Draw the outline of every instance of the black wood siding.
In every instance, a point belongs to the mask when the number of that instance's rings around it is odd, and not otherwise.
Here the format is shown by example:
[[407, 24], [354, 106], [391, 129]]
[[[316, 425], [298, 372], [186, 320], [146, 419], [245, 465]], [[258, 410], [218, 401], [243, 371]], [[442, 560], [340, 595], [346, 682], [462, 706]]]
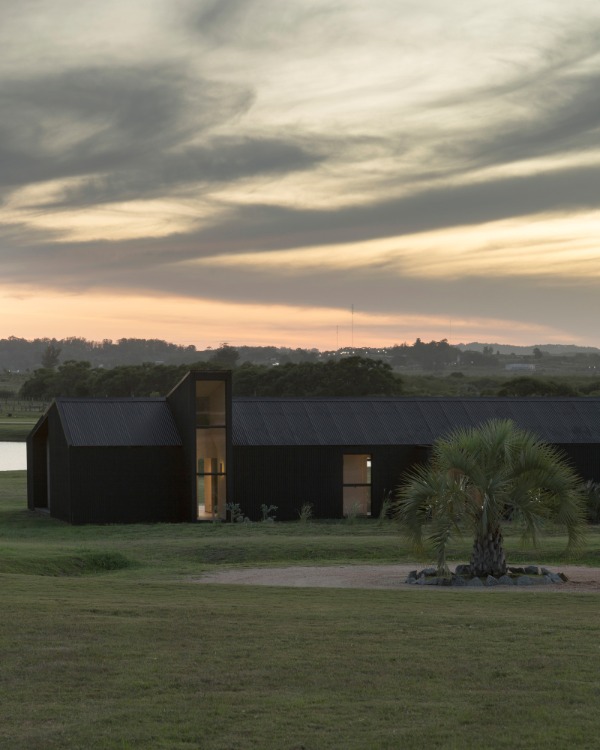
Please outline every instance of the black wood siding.
[[421, 446], [380, 446], [369, 449], [366, 447], [357, 452], [371, 453], [372, 459], [372, 517], [378, 517], [384, 497], [391, 494], [393, 500], [398, 486], [405, 480], [407, 472], [417, 464], [425, 462], [429, 454], [429, 448]]
[[173, 390], [167, 397], [167, 401], [172, 413], [182, 440], [183, 450], [183, 463], [182, 470], [187, 500], [186, 521], [196, 521], [197, 515], [196, 460], [195, 408], [194, 378], [189, 373]]
[[304, 447], [276, 447], [236, 446], [234, 450], [233, 491], [236, 502], [240, 504], [244, 513], [254, 521], [261, 518], [260, 504], [277, 505], [276, 520], [298, 520], [298, 512], [304, 503], [312, 504], [315, 518], [333, 518], [341, 516], [342, 506], [342, 477], [338, 451], [334, 448]]
[[180, 447], [85, 447], [71, 448], [71, 467], [73, 508], [71, 522], [75, 524], [95, 523], [99, 524], [110, 523], [176, 522], [189, 520], [187, 509], [187, 496], [183, 467], [183, 455]]
[[27, 461], [28, 507], [31, 511], [37, 508], [48, 508], [52, 516], [71, 523], [71, 495], [70, 454], [56, 405], [52, 404], [47, 413], [27, 439]]
[[343, 514], [343, 455], [349, 453], [368, 454], [372, 455], [372, 516], [378, 516], [385, 493], [394, 492], [406, 471], [416, 463], [426, 459], [427, 449], [419, 446], [381, 447], [357, 446], [264, 447], [236, 446], [234, 450], [234, 491], [236, 500], [246, 515], [253, 520], [261, 519], [261, 504], [277, 506], [276, 516], [278, 520], [297, 520], [299, 510], [304, 503], [310, 503], [313, 507], [314, 518], [341, 518]]
[[600, 450], [598, 445], [592, 444], [573, 444], [569, 445], [562, 445], [556, 446], [565, 453], [571, 465], [584, 480], [592, 480], [596, 482], [600, 482]]
[[62, 520], [71, 522], [72, 510], [72, 502], [69, 449], [56, 408], [55, 407], [49, 412], [48, 427], [48, 436], [50, 447], [48, 455], [48, 468], [50, 504], [51, 515]]
[[48, 420], [44, 419], [27, 438], [27, 489], [28, 509], [33, 510], [37, 507], [47, 507], [48, 490], [47, 459]]

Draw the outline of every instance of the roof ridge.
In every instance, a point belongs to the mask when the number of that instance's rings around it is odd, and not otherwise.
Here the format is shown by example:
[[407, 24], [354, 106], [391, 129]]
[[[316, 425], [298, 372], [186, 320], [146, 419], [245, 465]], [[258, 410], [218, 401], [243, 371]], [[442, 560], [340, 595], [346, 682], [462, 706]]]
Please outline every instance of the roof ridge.
[[136, 403], [143, 402], [166, 402], [166, 397], [162, 396], [153, 397], [151, 396], [129, 397], [106, 396], [108, 397], [97, 396], [67, 397], [61, 396], [54, 399], [57, 403], [89, 403], [98, 403], [117, 402], [121, 403], [126, 402], [132, 402]]

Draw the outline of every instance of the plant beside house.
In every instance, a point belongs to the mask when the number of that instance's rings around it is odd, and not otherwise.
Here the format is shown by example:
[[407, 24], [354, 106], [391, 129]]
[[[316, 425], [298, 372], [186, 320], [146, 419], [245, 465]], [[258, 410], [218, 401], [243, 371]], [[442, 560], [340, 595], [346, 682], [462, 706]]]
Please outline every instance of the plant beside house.
[[581, 482], [559, 451], [509, 420], [492, 420], [479, 427], [458, 430], [434, 443], [430, 463], [416, 468], [398, 491], [395, 514], [406, 537], [417, 554], [432, 550], [438, 562], [431, 578], [452, 578], [446, 559], [448, 546], [457, 535], [471, 534], [473, 541], [470, 563], [460, 576], [487, 580], [490, 576], [497, 580], [510, 573], [506, 560], [502, 529], [507, 524], [521, 526], [523, 539], [535, 545], [546, 524], [550, 522], [566, 527], [568, 542], [567, 551], [572, 552], [583, 545], [585, 526], [585, 498]]

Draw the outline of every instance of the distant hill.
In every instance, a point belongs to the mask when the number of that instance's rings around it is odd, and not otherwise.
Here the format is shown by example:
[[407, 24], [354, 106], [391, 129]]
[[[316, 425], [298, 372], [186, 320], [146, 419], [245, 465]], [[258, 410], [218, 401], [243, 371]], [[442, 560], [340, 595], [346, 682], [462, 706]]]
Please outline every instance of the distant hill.
[[536, 344], [529, 346], [510, 345], [506, 344], [472, 342], [465, 344], [462, 343], [454, 345], [461, 350], [483, 351], [485, 347], [491, 347], [494, 352], [498, 352], [502, 355], [514, 354], [524, 356], [528, 356], [532, 355], [535, 348], [554, 356], [566, 356], [578, 354], [595, 354], [600, 353], [600, 349], [594, 347], [560, 344]]
[[[531, 357], [536, 347], [559, 365], [567, 358], [579, 355], [600, 356], [600, 348], [557, 344], [545, 344], [526, 346], [474, 342], [450, 346], [446, 340], [426, 342], [417, 339], [414, 344], [395, 345], [385, 348], [365, 347], [322, 352], [315, 348], [308, 349], [268, 346], [231, 346], [223, 344], [229, 357], [223, 359], [218, 356], [222, 349], [198, 349], [193, 345], [182, 346], [157, 339], [145, 339], [125, 338], [114, 341], [106, 339], [100, 342], [74, 337], [62, 339], [38, 338], [31, 340], [14, 337], [0, 339], [0, 370], [23, 373], [32, 372], [48, 361], [49, 349], [55, 353], [51, 366], [61, 365], [70, 360], [89, 362], [92, 367], [108, 369], [123, 365], [157, 364], [172, 365], [194, 365], [216, 363], [225, 367], [237, 366], [247, 362], [257, 365], [272, 366], [322, 361], [355, 355], [373, 359], [382, 359], [400, 370], [421, 369], [427, 371], [440, 371], [458, 364], [458, 352], [468, 350], [481, 353], [487, 348], [486, 354], [471, 357], [467, 366], [504, 367], [506, 358], [512, 361], [516, 357]], [[495, 356], [498, 351], [501, 357], [488, 357], [490, 348]]]
[[[77, 337], [71, 337], [63, 339], [47, 338], [38, 338], [31, 340], [11, 336], [0, 340], [0, 369], [15, 372], [31, 372], [41, 367], [44, 361], [44, 356], [50, 346], [58, 352], [56, 364], [61, 364], [70, 360], [91, 362], [92, 367], [111, 368], [123, 365], [136, 365], [145, 363], [170, 365], [195, 364], [207, 361], [212, 358], [217, 350], [211, 349], [199, 350], [193, 345], [178, 345], [158, 339], [145, 339], [125, 338], [115, 341], [107, 339], [99, 342]], [[270, 346], [260, 347], [239, 346], [235, 348], [239, 355], [239, 363], [247, 361], [267, 365], [286, 362], [316, 361], [321, 354], [315, 349], [309, 350]]]
[[23, 372], [31, 371], [42, 366], [44, 355], [50, 345], [59, 351], [58, 360], [60, 364], [70, 360], [90, 362], [93, 367], [114, 367], [120, 365], [151, 363], [179, 364], [196, 362], [203, 357], [194, 346], [182, 346], [155, 339], [121, 339], [115, 342], [107, 339], [101, 342], [90, 341], [83, 338], [73, 337], [62, 339], [41, 338], [30, 340], [14, 337], [0, 339], [0, 369]]

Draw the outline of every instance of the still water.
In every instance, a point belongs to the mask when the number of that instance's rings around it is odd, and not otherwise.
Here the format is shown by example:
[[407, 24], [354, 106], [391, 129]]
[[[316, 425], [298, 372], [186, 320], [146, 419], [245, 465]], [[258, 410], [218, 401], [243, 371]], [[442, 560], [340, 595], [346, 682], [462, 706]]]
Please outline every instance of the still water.
[[0, 442], [0, 471], [19, 470], [26, 470], [26, 442]]

